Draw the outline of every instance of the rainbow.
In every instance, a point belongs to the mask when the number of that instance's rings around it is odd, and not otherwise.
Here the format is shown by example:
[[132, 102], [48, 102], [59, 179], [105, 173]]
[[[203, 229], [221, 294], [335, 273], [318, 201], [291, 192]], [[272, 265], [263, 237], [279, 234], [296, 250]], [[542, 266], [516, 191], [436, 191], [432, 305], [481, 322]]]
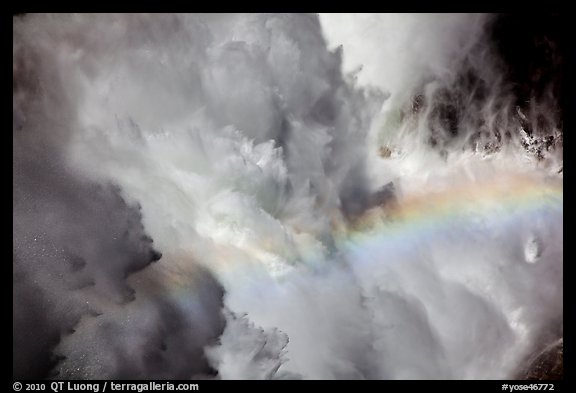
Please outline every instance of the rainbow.
[[508, 174], [488, 181], [468, 182], [436, 190], [427, 190], [401, 197], [399, 203], [391, 207], [378, 207], [368, 211], [351, 225], [351, 230], [343, 232], [341, 227], [337, 232], [340, 240], [350, 239], [355, 242], [362, 242], [364, 238], [368, 238], [378, 235], [391, 235], [414, 231], [433, 230], [453, 224], [455, 219], [464, 219], [485, 216], [502, 219], [517, 214], [524, 214], [544, 208], [558, 208], [562, 211], [563, 201], [563, 187], [561, 179], [534, 179], [526, 175]]
[[[350, 256], [356, 253], [377, 249], [381, 251], [389, 247], [412, 247], [421, 239], [456, 228], [460, 225], [473, 224], [477, 218], [485, 218], [491, 222], [510, 220], [516, 217], [539, 213], [546, 209], [561, 213], [563, 206], [563, 187], [561, 179], [535, 179], [525, 175], [509, 174], [485, 181], [468, 182], [400, 196], [398, 203], [392, 206], [381, 206], [370, 209], [353, 222], [345, 223], [341, 217], [332, 224], [335, 247], [339, 252]], [[231, 245], [215, 245], [209, 254], [195, 255], [194, 251], [185, 254], [173, 255], [166, 253], [164, 259], [152, 267], [153, 274], [165, 276], [165, 282], [171, 282], [170, 287], [161, 290], [176, 291], [187, 297], [198, 285], [194, 278], [196, 269], [191, 260], [208, 261], [205, 266], [226, 282], [230, 280], [247, 290], [261, 291], [276, 281], [269, 277], [263, 280], [262, 271], [258, 266], [266, 256], [276, 256], [281, 264], [291, 259], [283, 250], [259, 249], [252, 246], [241, 249]], [[330, 265], [329, 250], [298, 243], [298, 260], [292, 260], [296, 269], [302, 268], [323, 269]], [[317, 234], [307, 234], [311, 238], [318, 238]], [[266, 239], [261, 239], [262, 245], [266, 244]]]

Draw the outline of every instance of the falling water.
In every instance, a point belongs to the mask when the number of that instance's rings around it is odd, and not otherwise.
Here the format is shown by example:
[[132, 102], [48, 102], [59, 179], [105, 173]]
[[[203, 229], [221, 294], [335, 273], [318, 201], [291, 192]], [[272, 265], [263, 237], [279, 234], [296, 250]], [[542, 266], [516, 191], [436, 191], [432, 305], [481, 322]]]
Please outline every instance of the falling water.
[[73, 15], [20, 15], [13, 23], [14, 376], [71, 378], [372, 379], [494, 379], [514, 377], [532, 354], [562, 336], [563, 215], [562, 132], [555, 94], [549, 93], [520, 106], [491, 33], [498, 18], [490, 15], [218, 14], [172, 15]]

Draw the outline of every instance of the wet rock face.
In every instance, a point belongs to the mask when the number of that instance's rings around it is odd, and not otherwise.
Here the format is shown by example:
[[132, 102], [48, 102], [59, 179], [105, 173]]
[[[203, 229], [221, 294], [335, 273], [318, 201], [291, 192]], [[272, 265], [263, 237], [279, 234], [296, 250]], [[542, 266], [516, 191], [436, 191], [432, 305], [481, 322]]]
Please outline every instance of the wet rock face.
[[[544, 158], [546, 152], [562, 144], [563, 112], [565, 97], [565, 62], [567, 52], [566, 31], [567, 23], [561, 14], [553, 13], [532, 14], [497, 14], [486, 28], [488, 46], [478, 45], [462, 65], [460, 73], [451, 81], [445, 81], [431, 93], [426, 94], [423, 88], [402, 111], [401, 117], [413, 115], [425, 119], [429, 126], [429, 145], [437, 150], [442, 155], [443, 151], [460, 147], [460, 140], [467, 140], [467, 147], [491, 153], [498, 151], [511, 137], [520, 137], [522, 145], [540, 160]], [[488, 58], [493, 64], [495, 74], [484, 68], [483, 61]]]
[[498, 55], [502, 60], [504, 74], [511, 87], [520, 124], [527, 136], [523, 144], [526, 149], [535, 153], [538, 159], [543, 159], [543, 153], [557, 144], [562, 144], [563, 134], [563, 111], [565, 104], [565, 65], [567, 50], [567, 18], [559, 13], [540, 13], [536, 14], [504, 14], [497, 17], [491, 29], [492, 37]]
[[496, 19], [492, 31], [492, 36], [498, 51], [506, 66], [507, 76], [514, 86], [514, 90], [518, 105], [524, 107], [533, 99], [539, 101], [544, 100], [551, 96], [558, 99], [558, 110], [563, 107], [564, 64], [566, 49], [565, 35], [566, 21], [560, 13], [540, 13], [536, 14], [503, 14]]
[[563, 379], [563, 339], [561, 338], [537, 354], [528, 362], [528, 366], [523, 369], [518, 375], [517, 379], [526, 380], [556, 380]]

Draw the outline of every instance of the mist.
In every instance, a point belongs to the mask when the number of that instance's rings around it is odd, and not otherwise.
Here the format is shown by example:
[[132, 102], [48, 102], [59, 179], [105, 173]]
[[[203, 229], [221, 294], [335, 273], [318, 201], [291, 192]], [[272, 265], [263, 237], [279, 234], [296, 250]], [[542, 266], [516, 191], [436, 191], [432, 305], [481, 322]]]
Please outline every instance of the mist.
[[553, 78], [528, 89], [499, 35], [503, 16], [478, 14], [27, 14], [13, 19], [13, 376], [17, 378], [108, 379], [518, 379], [533, 356], [563, 337], [563, 157], [561, 95]]

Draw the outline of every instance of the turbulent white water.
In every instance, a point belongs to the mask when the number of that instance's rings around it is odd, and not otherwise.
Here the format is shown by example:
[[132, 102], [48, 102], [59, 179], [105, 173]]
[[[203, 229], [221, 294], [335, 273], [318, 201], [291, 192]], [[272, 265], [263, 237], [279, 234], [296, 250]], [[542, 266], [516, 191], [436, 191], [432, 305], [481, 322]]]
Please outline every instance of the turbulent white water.
[[[52, 368], [64, 378], [208, 378], [212, 367], [219, 378], [389, 379], [510, 378], [533, 349], [562, 333], [562, 207], [561, 146], [555, 145], [538, 160], [530, 151], [484, 30], [491, 17], [484, 15], [29, 15], [14, 21], [14, 206], [15, 326], [31, 324], [25, 307], [38, 307], [53, 341], [46, 338], [46, 350], [60, 356]], [[446, 91], [456, 96], [461, 110], [456, 132], [438, 113], [435, 106], [444, 104]], [[470, 69], [486, 89], [482, 99], [460, 84], [459, 74]], [[149, 236], [162, 258], [150, 265], [151, 242]], [[38, 286], [47, 304], [33, 296]], [[509, 130], [509, 138], [493, 138]]]

